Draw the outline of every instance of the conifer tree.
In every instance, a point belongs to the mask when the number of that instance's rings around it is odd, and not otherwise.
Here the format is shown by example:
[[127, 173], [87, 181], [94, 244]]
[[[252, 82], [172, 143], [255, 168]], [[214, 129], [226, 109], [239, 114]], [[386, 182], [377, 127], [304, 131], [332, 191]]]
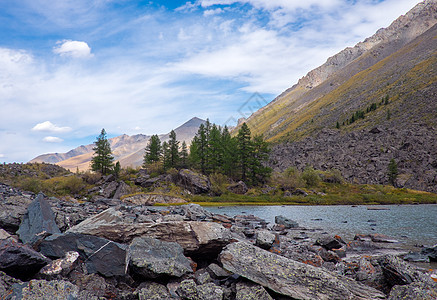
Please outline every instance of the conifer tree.
[[170, 157], [170, 150], [169, 145], [165, 140], [162, 144], [162, 163], [164, 170], [169, 170], [167, 169], [171, 168]]
[[222, 155], [223, 156], [221, 168], [224, 173], [225, 174], [230, 177], [234, 177], [236, 174], [236, 168], [238, 159], [237, 152], [237, 148], [236, 139], [232, 138], [226, 125], [223, 130], [221, 135]]
[[179, 140], [178, 142], [176, 138], [176, 134], [173, 129], [170, 133], [169, 137], [170, 137], [168, 144], [169, 148], [169, 164], [170, 168], [175, 168], [178, 166], [179, 162]]
[[398, 174], [398, 170], [396, 161], [393, 159], [391, 159], [388, 166], [388, 174], [389, 182], [394, 186], [396, 186], [396, 181]]
[[241, 176], [241, 180], [246, 181], [247, 177], [248, 170], [250, 166], [251, 160], [252, 148], [251, 137], [251, 133], [249, 128], [246, 123], [243, 123], [237, 134], [237, 144], [238, 158], [239, 168]]
[[188, 166], [188, 149], [185, 141], [183, 141], [181, 146], [180, 159], [180, 164], [181, 168], [187, 168]]
[[162, 153], [162, 149], [161, 142], [158, 136], [159, 135], [153, 135], [150, 139], [148, 144], [145, 149], [145, 153], [143, 162], [143, 166], [145, 167], [149, 164], [158, 162], [160, 160]]
[[206, 129], [204, 124], [201, 124], [196, 135], [193, 139], [190, 149], [190, 153], [189, 158], [194, 167], [200, 168], [201, 172], [205, 174], [206, 173], [207, 163], [207, 134]]
[[112, 169], [114, 157], [111, 155], [112, 151], [109, 142], [106, 137], [106, 132], [104, 128], [103, 128], [100, 134], [97, 138], [95, 142], [95, 146], [93, 149], [95, 152], [93, 157], [91, 161], [91, 167], [92, 171], [96, 172], [100, 172], [102, 175], [106, 175], [110, 173]]
[[252, 141], [252, 159], [250, 164], [251, 178], [251, 182], [254, 186], [260, 183], [265, 183], [267, 179], [270, 175], [272, 171], [272, 169], [264, 165], [264, 162], [268, 161], [270, 150], [268, 143], [264, 141], [263, 136], [255, 136]]

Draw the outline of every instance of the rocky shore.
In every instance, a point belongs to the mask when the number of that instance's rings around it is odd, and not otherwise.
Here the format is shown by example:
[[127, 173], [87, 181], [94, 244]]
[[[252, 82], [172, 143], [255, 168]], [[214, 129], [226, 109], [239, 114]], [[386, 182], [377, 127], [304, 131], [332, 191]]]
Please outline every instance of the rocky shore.
[[[37, 196], [0, 184], [0, 299], [237, 299], [437, 299], [437, 276], [435, 271], [422, 269], [408, 263], [397, 255], [397, 248], [390, 246], [394, 240], [381, 234], [357, 235], [353, 241], [346, 241], [334, 234], [321, 234], [311, 229], [301, 228], [298, 223], [278, 215], [274, 225], [252, 215], [229, 216], [211, 213], [195, 204], [159, 208], [130, 204], [114, 199], [103, 199], [93, 202], [68, 202], [46, 197], [42, 193]], [[436, 261], [437, 245], [416, 255]]]

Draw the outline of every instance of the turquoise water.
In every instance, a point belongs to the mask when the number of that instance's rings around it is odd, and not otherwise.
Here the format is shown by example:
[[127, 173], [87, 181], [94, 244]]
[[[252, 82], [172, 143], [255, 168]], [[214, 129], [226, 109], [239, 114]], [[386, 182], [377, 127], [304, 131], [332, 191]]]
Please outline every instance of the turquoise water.
[[274, 225], [275, 216], [282, 215], [298, 222], [300, 226], [310, 228], [321, 229], [326, 232], [339, 235], [348, 240], [352, 240], [355, 234], [359, 234], [378, 233], [385, 234], [407, 244], [413, 245], [418, 244], [431, 246], [437, 244], [437, 205], [401, 205], [379, 206], [376, 208], [386, 208], [389, 210], [368, 210], [366, 206], [359, 206], [355, 207], [349, 206], [243, 206], [221, 207], [204, 207], [213, 213], [224, 214], [231, 216], [242, 214], [251, 214], [264, 219]]

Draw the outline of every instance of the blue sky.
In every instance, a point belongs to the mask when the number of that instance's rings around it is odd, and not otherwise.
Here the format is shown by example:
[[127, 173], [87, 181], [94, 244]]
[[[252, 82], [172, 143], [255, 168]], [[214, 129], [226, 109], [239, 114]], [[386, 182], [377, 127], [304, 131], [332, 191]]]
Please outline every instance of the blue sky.
[[305, 0], [206, 0], [190, 1], [72, 0], [57, 1], [39, 0], [0, 1], [0, 162], [25, 162], [40, 154], [51, 152], [64, 152], [83, 144], [92, 143], [103, 127], [111, 137], [121, 134], [145, 134], [166, 133], [193, 117], [207, 118], [218, 124], [224, 124], [248, 114], [239, 108], [256, 93], [258, 99], [269, 102], [312, 69], [324, 63], [326, 59], [346, 47], [354, 45], [404, 14], [421, 1], [403, 0]]

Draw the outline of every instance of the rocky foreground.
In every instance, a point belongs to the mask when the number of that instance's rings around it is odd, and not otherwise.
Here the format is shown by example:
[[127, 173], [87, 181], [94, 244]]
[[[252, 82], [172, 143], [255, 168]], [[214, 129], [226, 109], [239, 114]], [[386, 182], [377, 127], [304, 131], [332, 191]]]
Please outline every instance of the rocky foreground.
[[[199, 206], [192, 204], [159, 209], [140, 205], [127, 204], [115, 199], [102, 199], [96, 202], [76, 203], [24, 193], [6, 185], [0, 185], [0, 283], [0, 299], [378, 299], [437, 299], [436, 271], [421, 269], [390, 253], [395, 253], [394, 247], [385, 246], [394, 240], [382, 235], [356, 236], [354, 240], [347, 243], [340, 237], [299, 227], [297, 223], [282, 216], [277, 216], [275, 225], [253, 216], [243, 215], [232, 217], [210, 213]], [[425, 249], [420, 255], [432, 260], [437, 260], [437, 246]]]

